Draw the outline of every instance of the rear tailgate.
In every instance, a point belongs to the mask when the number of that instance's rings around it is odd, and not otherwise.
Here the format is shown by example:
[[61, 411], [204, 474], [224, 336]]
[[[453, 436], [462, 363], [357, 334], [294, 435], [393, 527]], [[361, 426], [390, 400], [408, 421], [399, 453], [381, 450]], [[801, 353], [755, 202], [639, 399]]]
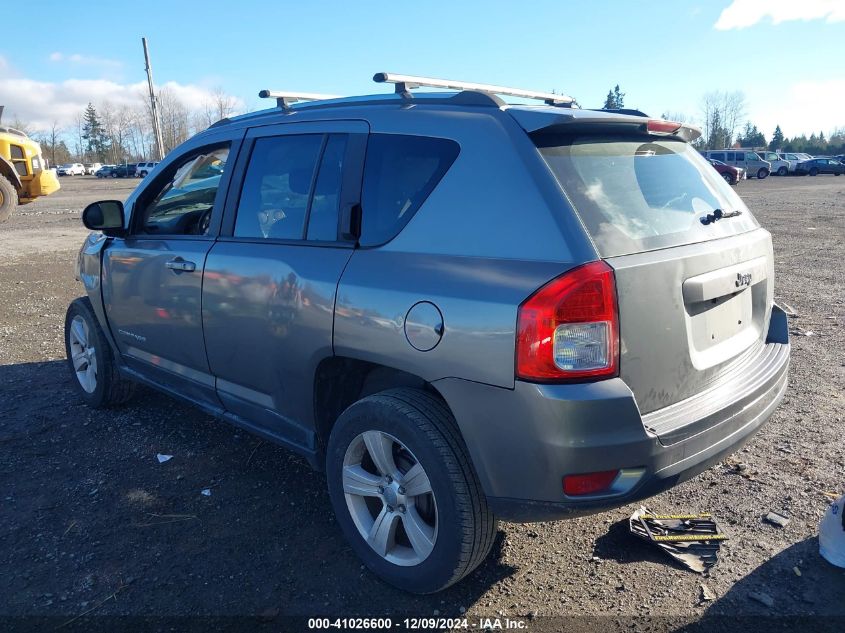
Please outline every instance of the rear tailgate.
[[579, 135], [574, 129], [566, 134], [536, 134], [532, 137], [592, 239], [598, 253], [615, 271], [620, 323], [620, 375], [631, 388], [642, 414], [653, 412], [701, 393], [732, 373], [732, 368], [764, 344], [773, 300], [772, 241], [724, 179], [689, 145], [679, 139], [636, 134], [589, 133]]
[[733, 361], [739, 361], [743, 352], [756, 345], [763, 345], [768, 328], [773, 290], [772, 250], [769, 232], [760, 229], [740, 236], [607, 259], [615, 271], [620, 313], [621, 354], [620, 359], [621, 376], [633, 391], [642, 414], [659, 409], [691, 396], [707, 388], [728, 370]]

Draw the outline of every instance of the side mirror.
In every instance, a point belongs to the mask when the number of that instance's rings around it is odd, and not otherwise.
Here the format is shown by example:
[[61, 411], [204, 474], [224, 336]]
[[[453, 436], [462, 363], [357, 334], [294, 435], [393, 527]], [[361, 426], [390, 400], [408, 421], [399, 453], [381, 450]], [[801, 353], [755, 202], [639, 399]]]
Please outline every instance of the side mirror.
[[93, 203], [87, 206], [82, 213], [82, 221], [85, 227], [94, 231], [102, 231], [105, 235], [115, 237], [122, 236], [124, 232], [124, 207], [122, 202], [115, 200], [107, 200]]

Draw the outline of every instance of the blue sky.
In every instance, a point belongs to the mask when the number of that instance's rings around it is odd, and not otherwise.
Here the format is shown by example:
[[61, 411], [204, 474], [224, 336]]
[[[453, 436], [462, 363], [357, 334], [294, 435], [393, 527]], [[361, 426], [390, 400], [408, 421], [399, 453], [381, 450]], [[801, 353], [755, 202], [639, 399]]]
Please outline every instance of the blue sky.
[[[7, 122], [13, 115], [42, 127], [54, 119], [68, 125], [74, 113], [87, 102], [135, 100], [145, 78], [140, 37], [149, 39], [157, 85], [169, 84], [191, 108], [218, 86], [237, 98], [241, 107], [255, 109], [265, 105], [255, 96], [261, 87], [354, 95], [387, 90], [371, 82], [372, 73], [383, 70], [563, 92], [575, 96], [583, 107], [600, 107], [609, 88], [618, 83], [626, 94], [625, 104], [656, 115], [666, 111], [684, 113], [691, 121], [700, 117], [700, 102], [705, 91], [744, 91], [748, 117], [769, 137], [777, 122], [788, 135], [845, 127], [845, 76], [842, 43], [845, 38], [845, 3], [838, 0], [748, 0], [563, 2], [559, 1], [409, 2], [294, 2], [145, 0], [135, 5], [93, 2], [80, 6], [49, 0], [40, 1], [35, 39], [27, 28], [7, 29], [0, 44], [0, 104], [6, 104]], [[33, 7], [17, 1], [4, 9], [6, 23], [33, 24]]]

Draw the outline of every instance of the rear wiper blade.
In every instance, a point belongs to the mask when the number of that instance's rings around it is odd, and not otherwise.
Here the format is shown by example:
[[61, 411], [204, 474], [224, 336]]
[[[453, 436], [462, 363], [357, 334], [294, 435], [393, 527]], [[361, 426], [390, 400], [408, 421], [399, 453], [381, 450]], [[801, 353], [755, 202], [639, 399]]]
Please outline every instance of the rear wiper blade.
[[713, 212], [701, 217], [700, 220], [702, 224], [707, 225], [711, 223], [715, 223], [717, 220], [734, 217], [741, 215], [743, 211], [737, 210], [729, 212], [725, 212], [717, 207]]

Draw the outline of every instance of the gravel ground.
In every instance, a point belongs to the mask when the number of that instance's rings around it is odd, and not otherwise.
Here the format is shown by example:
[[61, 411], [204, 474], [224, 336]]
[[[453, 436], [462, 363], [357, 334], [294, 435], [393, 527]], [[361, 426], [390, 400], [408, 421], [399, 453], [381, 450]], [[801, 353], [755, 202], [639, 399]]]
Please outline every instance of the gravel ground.
[[[439, 595], [418, 597], [400, 593], [365, 571], [343, 539], [330, 509], [323, 475], [311, 471], [302, 459], [161, 395], [144, 389], [129, 406], [113, 411], [89, 411], [76, 396], [63, 357], [63, 317], [68, 302], [82, 291], [72, 274], [76, 252], [84, 236], [78, 212], [90, 200], [126, 197], [138, 181], [65, 178], [60, 193], [22, 208], [0, 228], [0, 567], [0, 616], [47, 618], [12, 622], [61, 624], [90, 610], [92, 616], [258, 616], [282, 626], [286, 616], [468, 617], [470, 629], [484, 616], [518, 618], [531, 630], [557, 630], [580, 623], [587, 629], [638, 626], [677, 630], [706, 616], [747, 616], [749, 622], [771, 622], [762, 616], [820, 616], [812, 626], [819, 630], [845, 616], [845, 574], [818, 557], [817, 526], [831, 494], [845, 492], [843, 437], [845, 318], [845, 178], [821, 176], [744, 181], [738, 191], [774, 237], [778, 300], [792, 305], [793, 356], [788, 394], [770, 422], [736, 456], [647, 503], [661, 513], [712, 510], [730, 535], [709, 578], [693, 574], [627, 534], [626, 520], [635, 506], [564, 522], [526, 525], [503, 524], [492, 556], [474, 575]], [[791, 521], [782, 529], [761, 520], [770, 510], [789, 514]], [[87, 621], [87, 628], [107, 620], [75, 620], [66, 630]], [[161, 465], [156, 453], [175, 456]]]

